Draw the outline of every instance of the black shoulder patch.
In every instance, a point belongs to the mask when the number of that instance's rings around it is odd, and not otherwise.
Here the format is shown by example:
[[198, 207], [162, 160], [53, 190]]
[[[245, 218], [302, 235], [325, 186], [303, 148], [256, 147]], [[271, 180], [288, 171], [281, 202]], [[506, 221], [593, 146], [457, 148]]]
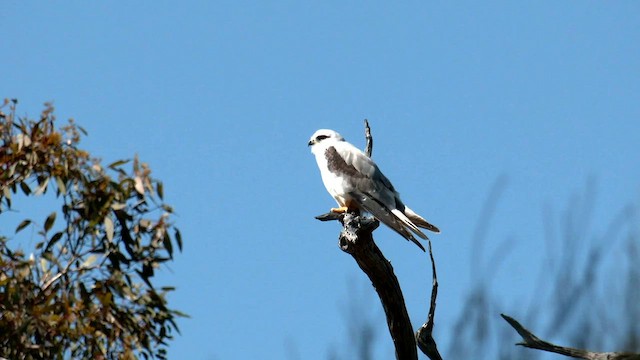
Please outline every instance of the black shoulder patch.
[[332, 146], [325, 151], [325, 158], [326, 156], [329, 171], [342, 175], [345, 175], [356, 178], [362, 178], [367, 177], [360, 172], [352, 165], [346, 163], [344, 159], [340, 156], [335, 148]]

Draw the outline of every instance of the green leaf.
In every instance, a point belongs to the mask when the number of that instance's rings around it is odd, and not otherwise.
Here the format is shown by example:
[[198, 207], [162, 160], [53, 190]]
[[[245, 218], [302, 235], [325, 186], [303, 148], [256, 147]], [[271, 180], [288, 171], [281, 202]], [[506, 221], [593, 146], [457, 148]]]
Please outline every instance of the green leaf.
[[163, 183], [159, 181], [156, 184], [156, 191], [160, 199], [163, 199]]
[[146, 231], [147, 229], [151, 227], [152, 221], [148, 219], [140, 219], [139, 223], [138, 223], [141, 228]]
[[42, 258], [40, 258], [40, 266], [43, 273], [47, 274], [49, 267], [49, 263], [46, 259]]
[[15, 231], [15, 233], [17, 233], [23, 229], [30, 224], [31, 224], [31, 220], [27, 219], [25, 220], [23, 220], [17, 227]]
[[45, 232], [49, 231], [52, 227], [55, 221], [56, 217], [56, 212], [54, 212], [50, 214], [45, 221], [44, 226], [44, 228]]
[[31, 191], [30, 187], [23, 181], [24, 182], [20, 182], [20, 186], [24, 194], [28, 196], [29, 194], [30, 196]]
[[114, 170], [119, 167], [129, 162], [131, 160], [119, 160], [114, 162], [107, 166], [110, 168]]
[[40, 195], [46, 192], [48, 184], [50, 178], [48, 177], [43, 180], [43, 181], [36, 190], [35, 193], [36, 195]]
[[47, 245], [45, 249], [45, 253], [47, 253], [52, 246], [64, 235], [64, 232], [60, 231], [62, 232], [58, 232], [53, 235], [47, 244]]
[[4, 186], [3, 189], [3, 193], [5, 198], [9, 200], [11, 199], [11, 194], [10, 187], [8, 186]]
[[141, 195], [144, 195], [144, 189], [142, 179], [138, 176], [136, 176], [134, 180], [134, 186], [135, 190]]
[[23, 265], [17, 268], [16, 267], [15, 274], [17, 275], [17, 279], [20, 280], [22, 280], [26, 278], [29, 274], [31, 270], [27, 264], [23, 264]]
[[173, 248], [170, 237], [166, 231], [163, 237], [163, 244], [169, 255], [172, 260], [173, 258]]
[[175, 229], [175, 233], [174, 233], [176, 241], [177, 244], [180, 251], [182, 251], [182, 240], [180, 231], [177, 229]]
[[58, 189], [58, 193], [61, 194], [65, 195], [66, 193], [66, 186], [64, 182], [60, 177], [57, 177], [55, 178]]
[[111, 241], [113, 240], [114, 232], [114, 225], [113, 220], [109, 217], [111, 216], [106, 216], [104, 219], [104, 223], [106, 235], [108, 240]]
[[186, 313], [176, 310], [171, 310], [172, 314], [182, 317], [189, 318], [191, 317]]
[[81, 266], [81, 267], [86, 268], [87, 268], [92, 265], [95, 261], [97, 257], [96, 255], [92, 254], [85, 260]]
[[42, 257], [52, 262], [54, 261], [54, 257], [51, 251], [46, 250], [42, 253]]
[[118, 211], [116, 210], [121, 210], [125, 208], [126, 206], [126, 204], [124, 203], [113, 203], [111, 206], [112, 209]]
[[85, 285], [83, 282], [79, 282], [79, 288], [81, 297], [85, 305], [85, 306], [89, 306], [91, 303], [91, 299], [89, 291], [87, 290]]

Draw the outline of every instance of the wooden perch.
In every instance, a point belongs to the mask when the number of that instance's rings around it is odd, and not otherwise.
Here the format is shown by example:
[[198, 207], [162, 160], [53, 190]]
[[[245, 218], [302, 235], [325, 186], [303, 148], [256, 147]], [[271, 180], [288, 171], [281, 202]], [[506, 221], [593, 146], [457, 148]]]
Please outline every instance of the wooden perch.
[[342, 214], [326, 214], [316, 217], [320, 220], [325, 221], [337, 219], [342, 223], [343, 227], [339, 237], [339, 245], [342, 250], [351, 255], [362, 270], [369, 278], [379, 296], [385, 312], [390, 333], [395, 347], [397, 359], [418, 359], [417, 350], [412, 327], [399, 283], [394, 273], [393, 268], [390, 263], [384, 256], [373, 240], [372, 233], [380, 224], [377, 220], [367, 217], [362, 217], [355, 211]]
[[501, 315], [519, 334], [524, 341], [516, 344], [517, 345], [529, 348], [551, 352], [579, 359], [594, 360], [640, 360], [640, 354], [627, 353], [623, 352], [594, 352], [581, 349], [559, 346], [540, 339], [524, 327], [516, 320], [506, 315], [502, 314]]
[[[422, 352], [426, 354], [431, 360], [441, 360], [432, 332], [434, 324], [435, 308], [438, 287], [435, 264], [430, 241], [429, 242], [429, 252], [432, 263], [433, 280], [429, 314], [427, 320], [414, 336], [413, 330], [405, 304], [401, 289], [390, 262], [386, 259], [373, 240], [372, 232], [379, 226], [379, 220], [367, 217], [362, 217], [357, 211], [340, 214], [329, 213], [318, 216], [315, 218], [322, 221], [338, 220], [344, 225], [339, 237], [340, 249], [352, 256], [360, 268], [368, 276], [380, 298], [387, 320], [388, 328], [394, 344], [397, 359], [418, 360], [416, 341]], [[366, 153], [370, 158], [372, 149], [372, 139], [368, 122], [365, 120]]]

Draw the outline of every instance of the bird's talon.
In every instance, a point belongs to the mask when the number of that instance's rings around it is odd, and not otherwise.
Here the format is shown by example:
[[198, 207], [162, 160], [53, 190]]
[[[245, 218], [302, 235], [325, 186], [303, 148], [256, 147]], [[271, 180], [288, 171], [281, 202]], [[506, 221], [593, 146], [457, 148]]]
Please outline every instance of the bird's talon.
[[341, 207], [339, 208], [331, 208], [331, 212], [340, 214], [344, 213], [348, 211], [348, 207]]

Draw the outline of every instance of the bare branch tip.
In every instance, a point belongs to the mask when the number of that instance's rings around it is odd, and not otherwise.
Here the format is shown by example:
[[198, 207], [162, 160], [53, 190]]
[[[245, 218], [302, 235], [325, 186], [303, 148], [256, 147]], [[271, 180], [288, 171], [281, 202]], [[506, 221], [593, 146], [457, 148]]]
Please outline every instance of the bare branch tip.
[[339, 220], [341, 221], [343, 217], [343, 214], [336, 213], [334, 212], [329, 212], [327, 213], [316, 216], [315, 215], [315, 219], [325, 222], [326, 221], [332, 221]]
[[364, 120], [365, 124], [365, 131], [366, 145], [365, 152], [368, 157], [371, 157], [372, 153], [373, 141], [371, 133], [371, 130], [367, 119]]

